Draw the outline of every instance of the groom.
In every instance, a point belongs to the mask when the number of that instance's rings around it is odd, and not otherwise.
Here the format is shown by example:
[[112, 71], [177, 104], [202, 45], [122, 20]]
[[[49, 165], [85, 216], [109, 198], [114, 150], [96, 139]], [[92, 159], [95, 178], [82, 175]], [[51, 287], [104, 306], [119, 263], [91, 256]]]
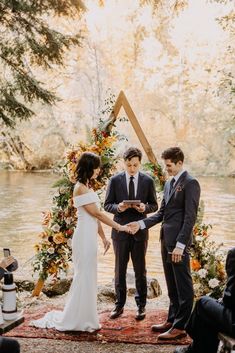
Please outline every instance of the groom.
[[161, 154], [168, 174], [172, 177], [165, 185], [163, 199], [159, 211], [150, 217], [130, 225], [133, 232], [143, 229], [147, 229], [162, 221], [160, 236], [161, 242], [161, 252], [164, 271], [170, 302], [167, 321], [160, 325], [153, 325], [152, 330], [156, 332], [162, 332], [158, 337], [158, 339], [172, 340], [186, 336], [185, 326], [190, 316], [193, 304], [194, 293], [190, 267], [189, 249], [192, 242], [192, 232], [196, 219], [200, 195], [200, 187], [198, 181], [194, 178], [183, 168], [184, 156], [182, 150], [178, 147], [173, 147], [166, 150]]
[[[123, 157], [124, 159], [125, 171], [113, 176], [110, 180], [107, 191], [104, 206], [106, 211], [114, 214], [114, 220], [122, 225], [145, 218], [147, 214], [156, 211], [158, 207], [157, 204], [156, 193], [153, 179], [149, 176], [139, 171], [141, 165], [142, 153], [138, 148], [131, 147], [125, 151]], [[135, 298], [138, 309], [136, 315], [136, 320], [141, 320], [145, 318], [145, 310], [147, 291], [146, 268], [145, 257], [147, 248], [148, 236], [148, 229], [140, 230], [134, 236], [124, 232], [118, 232], [112, 228], [112, 237], [115, 256], [115, 280], [116, 304], [110, 316], [111, 319], [115, 319], [123, 313], [123, 309], [126, 301], [126, 274], [129, 257], [131, 257], [135, 274], [136, 290]], [[141, 200], [136, 204], [127, 203], [122, 201], [127, 200]]]

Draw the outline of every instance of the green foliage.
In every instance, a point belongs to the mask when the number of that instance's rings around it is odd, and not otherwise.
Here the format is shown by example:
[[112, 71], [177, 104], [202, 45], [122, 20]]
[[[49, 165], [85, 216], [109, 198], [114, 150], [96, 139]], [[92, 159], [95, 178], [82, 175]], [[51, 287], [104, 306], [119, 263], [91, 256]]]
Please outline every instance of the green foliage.
[[82, 3], [77, 0], [34, 0], [30, 1], [16, 0], [2, 0], [0, 3], [0, 21], [1, 25], [0, 40], [0, 120], [6, 126], [13, 128], [17, 121], [26, 120], [30, 118], [34, 113], [30, 105], [36, 101], [51, 105], [57, 100], [55, 93], [50, 91], [43, 86], [43, 83], [38, 80], [34, 72], [36, 67], [46, 70], [51, 69], [53, 65], [63, 65], [65, 52], [73, 45], [80, 45], [80, 35], [73, 36], [63, 34], [50, 27], [46, 21], [46, 16], [77, 16], [82, 7]]
[[147, 173], [153, 178], [157, 191], [162, 191], [166, 180], [166, 176], [164, 173], [160, 164], [154, 164], [150, 162], [146, 162], [148, 163], [143, 164], [143, 168], [145, 171]]

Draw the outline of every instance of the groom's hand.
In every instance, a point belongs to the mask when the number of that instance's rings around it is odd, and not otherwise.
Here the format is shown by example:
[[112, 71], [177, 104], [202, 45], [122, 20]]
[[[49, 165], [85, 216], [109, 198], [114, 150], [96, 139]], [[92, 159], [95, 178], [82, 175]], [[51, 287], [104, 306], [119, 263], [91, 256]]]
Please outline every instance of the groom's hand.
[[130, 230], [131, 235], [132, 234], [135, 234], [140, 228], [140, 226], [138, 222], [132, 222], [127, 225]]
[[184, 250], [180, 248], [177, 247], [176, 246], [172, 252], [172, 262], [178, 263], [179, 262], [182, 260], [183, 252]]

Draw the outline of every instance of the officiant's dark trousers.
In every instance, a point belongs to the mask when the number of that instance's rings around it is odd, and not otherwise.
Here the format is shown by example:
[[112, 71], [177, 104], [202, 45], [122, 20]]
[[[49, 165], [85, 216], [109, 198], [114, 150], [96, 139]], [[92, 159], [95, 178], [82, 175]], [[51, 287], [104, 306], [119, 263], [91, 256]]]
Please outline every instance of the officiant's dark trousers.
[[124, 307], [126, 300], [127, 289], [126, 282], [126, 274], [128, 262], [131, 256], [134, 271], [135, 275], [136, 293], [135, 298], [137, 306], [145, 307], [146, 303], [147, 291], [146, 266], [145, 258], [147, 247], [148, 240], [136, 241], [133, 236], [129, 236], [129, 238], [122, 240], [113, 240], [113, 244], [115, 255], [115, 281], [116, 301], [116, 305], [120, 307]]
[[208, 296], [204, 296], [198, 300], [195, 306], [189, 322], [186, 328], [187, 332], [193, 340], [192, 346], [193, 350], [193, 353], [216, 353], [218, 348], [219, 343], [218, 336], [218, 332], [223, 332], [229, 335], [233, 336], [232, 329], [232, 315], [231, 310], [227, 308], [222, 304], [221, 304], [214, 299]]

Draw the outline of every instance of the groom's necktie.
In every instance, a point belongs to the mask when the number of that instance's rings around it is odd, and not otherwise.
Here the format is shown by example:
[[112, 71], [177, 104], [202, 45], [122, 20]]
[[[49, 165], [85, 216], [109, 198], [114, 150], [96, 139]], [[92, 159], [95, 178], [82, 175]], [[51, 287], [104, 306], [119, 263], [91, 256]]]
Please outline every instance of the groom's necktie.
[[130, 177], [129, 186], [129, 200], [134, 200], [135, 198], [135, 194], [134, 183], [133, 179], [135, 178], [132, 176]]
[[170, 183], [169, 196], [171, 194], [175, 181], [175, 180], [173, 177], [172, 180], [171, 179]]

